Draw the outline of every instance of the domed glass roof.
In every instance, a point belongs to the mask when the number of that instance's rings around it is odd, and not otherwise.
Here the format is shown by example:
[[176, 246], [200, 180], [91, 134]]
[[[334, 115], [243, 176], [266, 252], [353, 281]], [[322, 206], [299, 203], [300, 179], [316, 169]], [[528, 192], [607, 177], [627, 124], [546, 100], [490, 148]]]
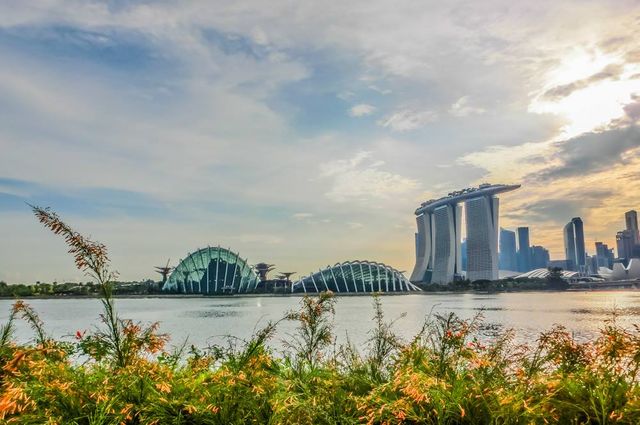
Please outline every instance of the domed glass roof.
[[402, 273], [391, 267], [381, 263], [366, 261], [346, 261], [324, 269], [302, 278], [293, 284], [291, 292], [313, 292], [330, 291], [340, 293], [385, 292], [398, 292], [419, 291], [420, 289], [408, 281]]
[[254, 291], [258, 283], [258, 277], [251, 266], [247, 264], [245, 259], [240, 258], [238, 254], [226, 249], [218, 247], [207, 247], [190, 254], [174, 269], [164, 286], [162, 290], [183, 293], [219, 294], [243, 293]]

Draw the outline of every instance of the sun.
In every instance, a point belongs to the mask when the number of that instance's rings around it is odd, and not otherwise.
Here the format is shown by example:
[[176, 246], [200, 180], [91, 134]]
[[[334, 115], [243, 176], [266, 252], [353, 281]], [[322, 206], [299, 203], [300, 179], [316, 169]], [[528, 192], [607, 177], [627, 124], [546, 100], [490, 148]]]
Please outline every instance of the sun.
[[[635, 93], [640, 93], [640, 67], [636, 64], [624, 64], [623, 57], [582, 50], [576, 50], [567, 56], [559, 66], [553, 69], [546, 75], [544, 87], [535, 96], [529, 107], [529, 112], [542, 113], [551, 113], [564, 118], [565, 124], [561, 129], [559, 136], [563, 138], [571, 138], [586, 132], [594, 131], [607, 125], [612, 121], [623, 116], [623, 107], [631, 101], [631, 96]], [[568, 88], [566, 96], [548, 97], [549, 90], [563, 86]], [[619, 71], [610, 76], [596, 76], [605, 69], [612, 66], [617, 67]]]

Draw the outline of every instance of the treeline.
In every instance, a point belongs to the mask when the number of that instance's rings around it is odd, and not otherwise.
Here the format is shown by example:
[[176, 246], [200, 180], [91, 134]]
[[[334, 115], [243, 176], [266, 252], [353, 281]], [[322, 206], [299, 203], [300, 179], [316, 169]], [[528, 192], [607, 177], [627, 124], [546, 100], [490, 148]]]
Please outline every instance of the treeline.
[[[98, 296], [100, 291], [100, 286], [91, 282], [81, 282], [49, 283], [37, 282], [33, 284], [8, 284], [4, 281], [0, 281], [0, 297], [7, 298], [44, 297], [69, 296]], [[151, 280], [139, 282], [113, 282], [113, 293], [116, 295], [144, 295], [161, 293], [160, 284]]]
[[431, 284], [419, 285], [422, 290], [429, 292], [464, 292], [469, 291], [492, 292], [508, 292], [519, 291], [542, 290], [565, 290], [569, 288], [568, 282], [562, 278], [562, 269], [558, 268], [552, 268], [550, 272], [549, 276], [545, 278], [506, 278], [493, 281], [487, 280], [479, 280], [475, 281], [465, 280], [456, 281], [445, 284]]

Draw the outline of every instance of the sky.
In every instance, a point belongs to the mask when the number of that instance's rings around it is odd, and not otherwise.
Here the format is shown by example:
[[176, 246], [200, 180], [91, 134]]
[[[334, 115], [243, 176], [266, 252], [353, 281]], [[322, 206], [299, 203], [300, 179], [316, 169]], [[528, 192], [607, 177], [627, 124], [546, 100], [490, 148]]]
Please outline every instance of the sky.
[[587, 250], [593, 254], [596, 239], [615, 247], [615, 232], [624, 227], [624, 211], [640, 208], [640, 6], [637, 0], [443, 1], [356, 0], [347, 2], [268, 1], [28, 1], [0, 0], [0, 280], [11, 282], [84, 280], [59, 237], [49, 234], [34, 218], [25, 202], [55, 209], [72, 227], [108, 245], [113, 267], [124, 281], [156, 277], [152, 267], [177, 262], [199, 247], [221, 245], [254, 262], [275, 263], [277, 270], [305, 274], [340, 261], [362, 259], [380, 261], [410, 273], [414, 263], [415, 208], [425, 200], [480, 183], [521, 183], [521, 190], [501, 195], [501, 227], [530, 226], [532, 244], [547, 246], [553, 259], [563, 259], [562, 226], [576, 215], [584, 219]]

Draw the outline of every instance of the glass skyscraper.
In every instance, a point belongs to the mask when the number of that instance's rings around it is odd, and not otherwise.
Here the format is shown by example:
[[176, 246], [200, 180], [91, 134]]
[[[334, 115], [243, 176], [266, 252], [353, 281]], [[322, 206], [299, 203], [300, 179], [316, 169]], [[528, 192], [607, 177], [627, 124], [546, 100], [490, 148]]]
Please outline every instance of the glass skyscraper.
[[503, 270], [518, 271], [517, 262], [516, 239], [515, 232], [500, 228], [499, 247], [499, 268]]
[[586, 272], [586, 257], [583, 222], [580, 217], [574, 217], [564, 228], [564, 237], [565, 251], [568, 269], [573, 271]]
[[529, 227], [518, 227], [517, 232], [518, 248], [517, 255], [518, 271], [525, 272], [532, 270], [531, 263], [530, 240]]

